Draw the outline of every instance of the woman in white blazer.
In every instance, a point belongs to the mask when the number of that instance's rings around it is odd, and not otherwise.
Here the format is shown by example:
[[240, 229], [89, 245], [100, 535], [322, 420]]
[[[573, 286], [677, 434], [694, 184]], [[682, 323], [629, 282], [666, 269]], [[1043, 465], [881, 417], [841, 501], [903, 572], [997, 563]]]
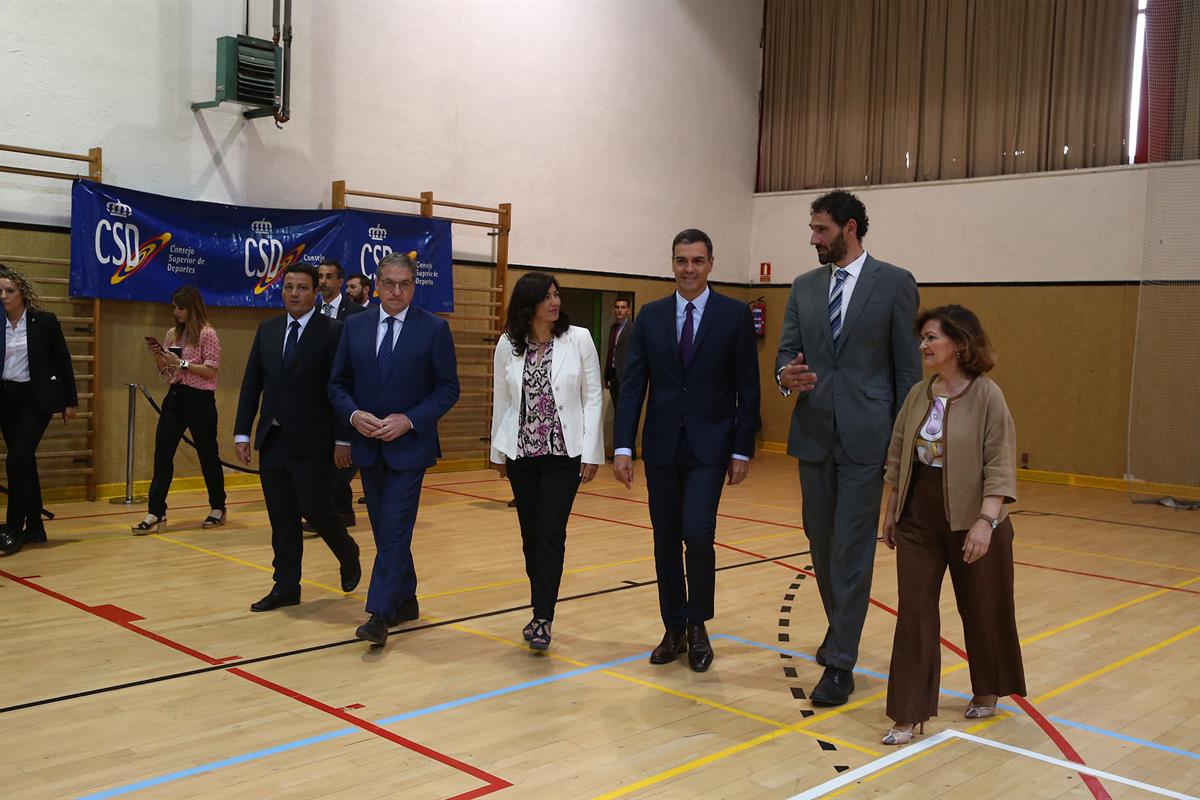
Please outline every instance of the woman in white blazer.
[[579, 484], [589, 482], [604, 459], [602, 425], [602, 383], [598, 354], [588, 330], [571, 325], [562, 310], [557, 279], [543, 272], [529, 272], [517, 281], [509, 304], [505, 333], [500, 338], [494, 356], [493, 406], [490, 459], [495, 470], [510, 481], [518, 512], [527, 574], [530, 580], [533, 617], [522, 633], [535, 651], [548, 649], [564, 561], [567, 522]]

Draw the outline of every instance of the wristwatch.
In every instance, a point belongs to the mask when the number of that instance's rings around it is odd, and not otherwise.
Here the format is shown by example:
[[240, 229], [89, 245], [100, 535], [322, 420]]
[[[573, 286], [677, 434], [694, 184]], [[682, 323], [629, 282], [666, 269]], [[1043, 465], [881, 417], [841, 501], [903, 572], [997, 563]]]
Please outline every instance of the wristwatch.
[[985, 521], [989, 523], [993, 531], [997, 528], [1001, 521], [997, 518], [994, 518], [980, 512], [978, 519]]
[[179, 369], [185, 370], [189, 368], [190, 364], [188, 360], [181, 359], [179, 363]]

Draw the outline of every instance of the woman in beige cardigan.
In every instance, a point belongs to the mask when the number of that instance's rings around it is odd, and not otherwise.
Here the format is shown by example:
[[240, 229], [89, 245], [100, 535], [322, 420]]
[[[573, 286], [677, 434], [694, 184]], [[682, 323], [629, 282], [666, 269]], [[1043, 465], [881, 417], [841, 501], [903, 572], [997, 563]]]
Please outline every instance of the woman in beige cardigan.
[[888, 746], [911, 742], [915, 726], [937, 714], [940, 670], [939, 589], [948, 566], [964, 631], [973, 695], [964, 715], [971, 720], [994, 715], [998, 696], [1026, 693], [1014, 608], [1012, 530], [1004, 504], [1015, 502], [1015, 431], [1001, 390], [986, 374], [994, 364], [991, 344], [976, 315], [959, 305], [947, 305], [922, 312], [915, 323], [925, 367], [935, 374], [912, 388], [895, 422], [885, 475], [890, 491], [882, 532], [887, 546], [897, 551], [899, 606], [888, 685], [887, 714], [895, 723], [881, 741]]

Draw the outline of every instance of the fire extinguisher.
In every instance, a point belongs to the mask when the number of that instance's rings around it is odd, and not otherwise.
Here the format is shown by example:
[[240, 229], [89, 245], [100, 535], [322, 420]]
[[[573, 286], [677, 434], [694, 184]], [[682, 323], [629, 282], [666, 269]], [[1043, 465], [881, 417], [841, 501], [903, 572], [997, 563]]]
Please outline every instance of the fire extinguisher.
[[761, 337], [765, 337], [766, 331], [766, 304], [761, 296], [748, 304], [751, 312], [754, 329], [757, 336]]

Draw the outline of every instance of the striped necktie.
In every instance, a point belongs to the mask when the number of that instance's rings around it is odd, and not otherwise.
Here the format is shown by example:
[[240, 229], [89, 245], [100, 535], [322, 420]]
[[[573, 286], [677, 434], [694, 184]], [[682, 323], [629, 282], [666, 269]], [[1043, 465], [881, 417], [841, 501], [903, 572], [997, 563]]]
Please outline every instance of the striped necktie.
[[838, 346], [842, 325], [842, 307], [843, 285], [849, 274], [845, 268], [838, 268], [835, 272], [835, 283], [830, 295], [828, 306], [828, 310], [833, 343], [835, 350]]

